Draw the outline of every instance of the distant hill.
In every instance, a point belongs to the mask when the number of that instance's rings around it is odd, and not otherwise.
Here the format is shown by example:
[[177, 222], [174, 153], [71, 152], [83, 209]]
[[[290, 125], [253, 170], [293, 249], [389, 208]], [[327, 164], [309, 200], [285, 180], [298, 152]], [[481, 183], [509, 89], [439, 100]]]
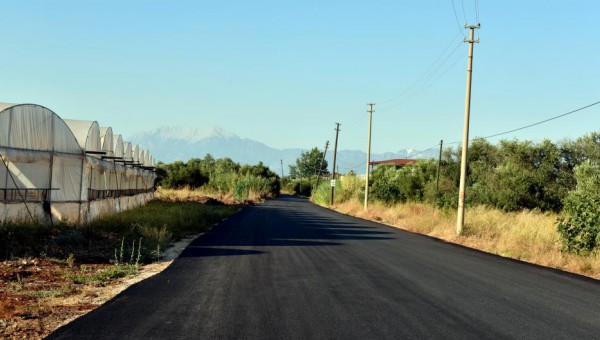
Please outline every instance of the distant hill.
[[[150, 150], [155, 159], [165, 162], [172, 162], [178, 160], [186, 161], [191, 158], [201, 158], [209, 152], [214, 158], [228, 157], [241, 164], [255, 164], [261, 161], [279, 174], [281, 170], [280, 159], [284, 164], [284, 173], [287, 174], [288, 170], [287, 165], [292, 164], [304, 149], [278, 149], [272, 148], [260, 142], [246, 138], [242, 138], [231, 132], [218, 127], [207, 129], [188, 127], [161, 127], [150, 131], [141, 132], [131, 136], [130, 141]], [[337, 158], [338, 168], [343, 173], [353, 170], [359, 174], [365, 174], [366, 153], [358, 150], [339, 150]], [[409, 157], [418, 151], [411, 149], [395, 151], [381, 154], [372, 154], [372, 160], [376, 160]], [[436, 157], [436, 151], [432, 150], [419, 156], [419, 158]], [[331, 150], [329, 150], [326, 158], [331, 167], [332, 161]]]

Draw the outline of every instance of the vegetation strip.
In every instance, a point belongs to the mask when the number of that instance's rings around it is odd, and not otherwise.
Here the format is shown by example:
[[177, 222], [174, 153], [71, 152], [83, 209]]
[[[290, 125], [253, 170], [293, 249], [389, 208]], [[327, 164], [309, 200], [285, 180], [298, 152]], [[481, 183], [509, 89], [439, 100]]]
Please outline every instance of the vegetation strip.
[[239, 210], [239, 204], [226, 204], [198, 193], [181, 201], [179, 192], [171, 192], [171, 197], [115, 215], [102, 218], [86, 228], [79, 228], [63, 224], [51, 227], [23, 222], [5, 222], [0, 225], [0, 239], [10, 257], [0, 264], [0, 337], [5, 338], [42, 338], [61, 325], [97, 307], [130, 285], [159, 272], [171, 263], [164, 260], [174, 258], [187, 244], [177, 244], [175, 249], [167, 249], [177, 240], [182, 238], [189, 244], [194, 236], [206, 231]]
[[[463, 235], [457, 236], [455, 232], [455, 222], [456, 216], [454, 211], [433, 210], [432, 206], [418, 203], [404, 203], [390, 206], [378, 202], [372, 203], [367, 211], [363, 210], [363, 205], [357, 198], [336, 205], [332, 208], [338, 212], [400, 228], [405, 230], [430, 236], [449, 242], [458, 244], [506, 257], [600, 279], [600, 257], [596, 253], [585, 255], [578, 255], [562, 251], [562, 243], [555, 227], [555, 222], [558, 215], [554, 213], [535, 211], [507, 212], [481, 206], [467, 210], [468, 223]], [[328, 203], [320, 205], [328, 207]]]
[[456, 236], [455, 223], [458, 197], [460, 148], [445, 148], [438, 159], [403, 159], [391, 164], [381, 164], [374, 167], [368, 185], [370, 201], [368, 212], [361, 209], [365, 195], [365, 178], [351, 171], [333, 181], [319, 181], [319, 177], [331, 177], [326, 162], [321, 166], [322, 153], [316, 148], [302, 154], [290, 168], [290, 176], [282, 180], [283, 190], [311, 198], [317, 204], [329, 207], [332, 191], [331, 184], [335, 185], [335, 209], [356, 216], [383, 222], [410, 230], [497, 254], [600, 279], [600, 132], [593, 132], [573, 140], [531, 142], [505, 139], [494, 145], [483, 139], [475, 138], [469, 146], [469, 162], [466, 201], [468, 211], [466, 225], [461, 235]]

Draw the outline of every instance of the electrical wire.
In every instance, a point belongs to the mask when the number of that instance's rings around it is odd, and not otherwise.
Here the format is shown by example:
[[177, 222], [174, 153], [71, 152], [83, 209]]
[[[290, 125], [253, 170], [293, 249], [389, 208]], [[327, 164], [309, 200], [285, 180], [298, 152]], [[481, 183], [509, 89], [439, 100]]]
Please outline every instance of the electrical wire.
[[463, 13], [464, 22], [467, 23], [466, 12], [465, 14], [464, 0], [461, 0], [462, 11]]
[[460, 32], [457, 32], [450, 41], [444, 49], [438, 56], [430, 66], [409, 86], [394, 97], [390, 99], [383, 101], [378, 101], [377, 104], [379, 105], [383, 105], [401, 98], [403, 96], [408, 92], [415, 86], [422, 82], [425, 77], [434, 69], [439, 61], [443, 58], [446, 53], [456, 41], [456, 39], [460, 34]]
[[[479, 137], [468, 140], [470, 141], [483, 140], [500, 136], [518, 131], [546, 123], [550, 121], [558, 119], [578, 112], [587, 109], [596, 105], [600, 104], [600, 100], [596, 102], [592, 103], [584, 106], [565, 113], [561, 114], [530, 124], [503, 132], [497, 133], [483, 137]], [[446, 145], [458, 144], [462, 141], [456, 141], [451, 143], [447, 143]]]
[[[422, 90], [430, 86], [436, 81], [441, 78], [441, 76], [437, 77], [433, 82], [429, 82], [435, 75], [439, 75], [438, 71], [439, 72], [453, 55], [457, 52], [463, 43], [462, 41], [457, 44], [450, 54], [446, 56], [442, 62], [438, 64], [435, 68], [429, 71], [425, 76], [419, 83], [415, 82], [414, 86], [406, 91], [404, 92], [405, 100], [411, 98], [417, 93], [422, 92]], [[379, 109], [379, 112], [386, 111], [396, 107], [402, 103], [402, 101], [389, 106]], [[457, 61], [455, 61], [450, 67], [450, 68], [455, 65]], [[442, 75], [446, 73], [448, 69], [442, 73]]]
[[418, 156], [423, 154], [438, 147], [440, 145], [438, 144], [426, 149], [421, 151], [415, 154], [408, 156], [407, 159], [414, 159]]
[[460, 24], [456, 10], [454, 0], [451, 0], [453, 11], [456, 21], [459, 32], [462, 34], [465, 39], [466, 39], [466, 36], [463, 31], [463, 27]]
[[346, 129], [351, 128], [357, 125], [361, 120], [364, 116], [364, 112], [361, 110], [360, 114], [358, 114], [354, 116], [356, 118], [350, 123], [346, 124]]
[[500, 136], [506, 134], [518, 131], [525, 129], [545, 123], [553, 120], [567, 116], [586, 109], [594, 106], [598, 104], [600, 104], [600, 101], [593, 103], [577, 109], [546, 119], [535, 123], [531, 124], [518, 128], [503, 132], [479, 138], [480, 139], [486, 139]]
[[445, 75], [452, 69], [453, 69], [456, 64], [461, 60], [463, 60], [464, 57], [467, 53], [467, 51], [463, 51], [463, 53], [460, 53], [450, 65], [448, 68], [447, 68], [441, 73], [431, 82], [423, 87], [414, 94], [422, 93], [423, 92], [434, 84]]
[[476, 17], [477, 23], [478, 24], [480, 23], [479, 14], [479, 7], [478, 0], [474, 0], [475, 2]]
[[366, 165], [366, 161], [364, 162], [362, 162], [356, 165], [348, 167], [349, 166], [343, 167], [341, 167], [341, 169], [346, 170], [353, 170], [361, 166], [365, 166]]

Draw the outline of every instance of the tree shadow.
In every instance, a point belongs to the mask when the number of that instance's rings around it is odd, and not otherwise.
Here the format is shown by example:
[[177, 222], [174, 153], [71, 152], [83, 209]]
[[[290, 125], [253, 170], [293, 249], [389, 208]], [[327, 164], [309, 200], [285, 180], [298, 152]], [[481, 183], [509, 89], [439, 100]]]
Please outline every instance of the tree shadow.
[[[284, 195], [276, 199], [268, 201], [261, 205], [247, 207], [241, 212], [216, 226], [210, 231], [193, 242], [181, 257], [223, 256], [260, 254], [266, 252], [265, 247], [301, 247], [338, 246], [350, 241], [378, 241], [395, 239], [393, 232], [362, 221], [331, 215], [330, 211], [322, 209], [311, 204], [305, 199]], [[260, 247], [260, 250], [249, 250], [244, 247]]]
[[181, 254], [180, 257], [200, 257], [223, 256], [253, 255], [265, 253], [262, 251], [246, 249], [220, 248], [202, 247], [189, 245]]

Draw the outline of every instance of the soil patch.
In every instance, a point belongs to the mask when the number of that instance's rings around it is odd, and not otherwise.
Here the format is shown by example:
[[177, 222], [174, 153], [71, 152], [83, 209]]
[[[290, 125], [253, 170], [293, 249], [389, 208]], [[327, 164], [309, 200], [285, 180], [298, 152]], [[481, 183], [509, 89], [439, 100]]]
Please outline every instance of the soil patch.
[[68, 323], [100, 306], [130, 286], [163, 271], [199, 234], [181, 240], [165, 251], [163, 261], [140, 266], [137, 273], [126, 277], [79, 284], [74, 282], [74, 278], [80, 276], [91, 277], [100, 272], [113, 268], [115, 264], [76, 264], [63, 260], [38, 258], [18, 259], [0, 262], [0, 339], [42, 339], [61, 326]]

